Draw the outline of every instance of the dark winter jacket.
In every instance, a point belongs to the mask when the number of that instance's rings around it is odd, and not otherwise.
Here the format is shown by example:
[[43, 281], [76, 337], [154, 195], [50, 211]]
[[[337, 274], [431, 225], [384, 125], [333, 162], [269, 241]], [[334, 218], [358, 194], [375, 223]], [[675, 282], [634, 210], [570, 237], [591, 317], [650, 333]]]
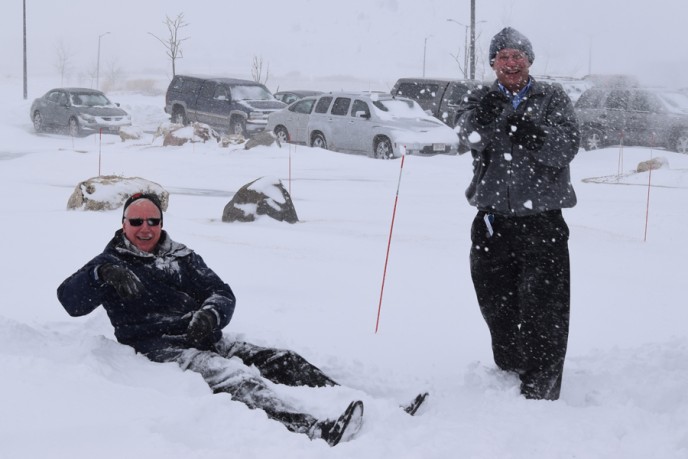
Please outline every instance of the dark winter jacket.
[[[172, 241], [164, 230], [155, 253], [141, 252], [127, 240], [120, 229], [102, 252], [60, 285], [57, 291], [59, 301], [71, 316], [82, 316], [91, 312], [100, 305], [104, 307], [114, 328], [116, 338], [120, 342], [131, 346], [143, 353], [164, 347], [169, 343], [192, 347], [186, 340], [186, 331], [193, 313], [200, 309], [210, 309], [219, 320], [213, 336], [214, 342], [222, 337], [221, 329], [230, 322], [235, 306], [235, 297], [230, 287], [219, 278], [204, 262], [200, 256], [182, 244]], [[123, 300], [112, 287], [99, 279], [97, 268], [106, 262], [126, 267], [137, 276], [143, 285], [143, 293], [130, 300]]]
[[[499, 91], [497, 81], [490, 87], [484, 87], [470, 94], [462, 108], [466, 110], [457, 123], [457, 129], [462, 141], [470, 146], [473, 157], [474, 176], [465, 194], [470, 204], [482, 210], [502, 215], [518, 216], [536, 214], [544, 211], [572, 207], [576, 204], [576, 196], [570, 180], [569, 164], [579, 150], [580, 134], [572, 103], [560, 85], [536, 82], [532, 77], [532, 86], [516, 110], [509, 103], [496, 121], [484, 126], [475, 122], [475, 109], [483, 95], [490, 91]], [[528, 150], [512, 143], [508, 134], [507, 117], [514, 112], [526, 115], [547, 132], [546, 140], [539, 150]]]

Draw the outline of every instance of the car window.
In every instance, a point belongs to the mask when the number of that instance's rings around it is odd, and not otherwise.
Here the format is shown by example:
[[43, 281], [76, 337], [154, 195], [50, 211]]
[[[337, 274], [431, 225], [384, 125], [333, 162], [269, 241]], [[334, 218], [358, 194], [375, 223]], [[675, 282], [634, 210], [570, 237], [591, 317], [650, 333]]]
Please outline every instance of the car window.
[[60, 95], [61, 93], [58, 91], [53, 91], [45, 98], [51, 102], [56, 103], [60, 102], [59, 101]]
[[291, 106], [289, 110], [296, 113], [310, 114], [315, 104], [315, 99], [304, 99], [306, 100], [301, 100]]
[[351, 116], [358, 116], [362, 112], [363, 112], [364, 117], [370, 118], [370, 110], [367, 103], [363, 101], [356, 99], [353, 103], [351, 112]]
[[575, 107], [579, 109], [595, 109], [600, 108], [605, 92], [597, 90], [589, 90], [584, 92], [583, 92], [577, 101]]
[[347, 115], [349, 107], [351, 103], [351, 98], [339, 97], [335, 99], [331, 111], [331, 115]]
[[324, 96], [319, 99], [315, 108], [315, 113], [326, 113], [333, 98], [329, 96]]
[[607, 109], [618, 110], [627, 110], [628, 106], [628, 102], [630, 98], [630, 92], [627, 90], [612, 90], [609, 95], [605, 103]]
[[461, 84], [457, 84], [453, 86], [451, 93], [448, 98], [450, 104], [457, 105], [461, 104], [461, 103], [465, 102], [465, 97], [468, 90], [468, 86]]
[[175, 77], [175, 78], [172, 83], [171, 88], [177, 91], [181, 90], [183, 86], [184, 82], [185, 79], [182, 77]]
[[182, 80], [182, 87], [181, 91], [188, 93], [191, 93], [198, 94], [201, 85], [200, 81], [193, 79], [184, 79], [186, 80]]
[[431, 83], [401, 83], [397, 91], [397, 95], [406, 97], [417, 100], [429, 100], [434, 99], [439, 89], [439, 85]]
[[216, 87], [213, 95], [213, 99], [223, 101], [229, 100], [229, 91], [227, 87], [223, 85], [217, 85], [217, 87]]
[[58, 104], [62, 105], [66, 105], [68, 102], [68, 97], [66, 93], [60, 92], [59, 95], [57, 102]]
[[643, 91], [637, 91], [632, 98], [630, 106], [630, 110], [634, 111], [647, 112], [658, 113], [662, 111], [662, 105], [657, 96], [649, 92]]

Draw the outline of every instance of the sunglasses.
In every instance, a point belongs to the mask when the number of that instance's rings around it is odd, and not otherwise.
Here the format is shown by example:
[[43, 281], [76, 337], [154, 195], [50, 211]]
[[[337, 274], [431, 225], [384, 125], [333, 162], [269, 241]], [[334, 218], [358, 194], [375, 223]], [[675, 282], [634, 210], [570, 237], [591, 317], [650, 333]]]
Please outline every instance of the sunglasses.
[[134, 227], [138, 227], [143, 225], [144, 221], [146, 222], [148, 226], [154, 227], [160, 225], [162, 219], [158, 218], [145, 218], [147, 219], [139, 218], [128, 218], [129, 224]]

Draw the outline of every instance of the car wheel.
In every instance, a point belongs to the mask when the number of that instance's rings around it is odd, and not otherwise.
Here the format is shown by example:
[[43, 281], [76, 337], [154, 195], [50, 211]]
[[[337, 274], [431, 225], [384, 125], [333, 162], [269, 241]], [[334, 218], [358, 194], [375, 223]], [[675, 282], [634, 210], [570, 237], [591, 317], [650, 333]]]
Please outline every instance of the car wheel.
[[592, 127], [588, 127], [583, 130], [582, 143], [583, 148], [587, 151], [599, 149], [604, 147], [604, 135], [602, 131], [598, 128]]
[[676, 138], [675, 143], [675, 148], [677, 152], [682, 153], [688, 153], [688, 130], [680, 131]]
[[68, 129], [69, 135], [73, 137], [77, 137], [80, 133], [80, 129], [79, 124], [76, 118], [73, 117], [69, 119], [68, 125]]
[[318, 132], [318, 133], [313, 134], [311, 142], [311, 147], [315, 147], [325, 149], [327, 149], [327, 143], [325, 138], [323, 134]]
[[393, 159], [394, 155], [392, 147], [390, 140], [386, 137], [377, 138], [374, 145], [374, 157], [380, 159]]
[[33, 116], [33, 125], [36, 132], [40, 132], [43, 131], [44, 127], [43, 121], [40, 112], [36, 111]]
[[173, 112], [172, 118], [171, 121], [176, 124], [186, 125], [188, 124], [188, 120], [184, 109], [182, 108], [175, 108]]
[[229, 134], [240, 135], [247, 137], [246, 133], [245, 120], [239, 117], [234, 117], [230, 119]]
[[289, 136], [287, 129], [283, 126], [277, 126], [274, 130], [275, 136], [276, 134], [277, 140], [281, 143], [287, 143], [290, 141]]

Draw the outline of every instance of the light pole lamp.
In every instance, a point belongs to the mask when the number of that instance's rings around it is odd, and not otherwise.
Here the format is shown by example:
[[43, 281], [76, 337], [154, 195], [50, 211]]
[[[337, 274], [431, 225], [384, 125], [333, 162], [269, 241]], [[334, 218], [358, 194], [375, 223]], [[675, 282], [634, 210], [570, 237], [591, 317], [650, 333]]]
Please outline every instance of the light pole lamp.
[[99, 90], [99, 76], [100, 60], [101, 38], [106, 35], [110, 33], [111, 32], [106, 32], [98, 36], [98, 47], [97, 56], [96, 77], [96, 89]]

